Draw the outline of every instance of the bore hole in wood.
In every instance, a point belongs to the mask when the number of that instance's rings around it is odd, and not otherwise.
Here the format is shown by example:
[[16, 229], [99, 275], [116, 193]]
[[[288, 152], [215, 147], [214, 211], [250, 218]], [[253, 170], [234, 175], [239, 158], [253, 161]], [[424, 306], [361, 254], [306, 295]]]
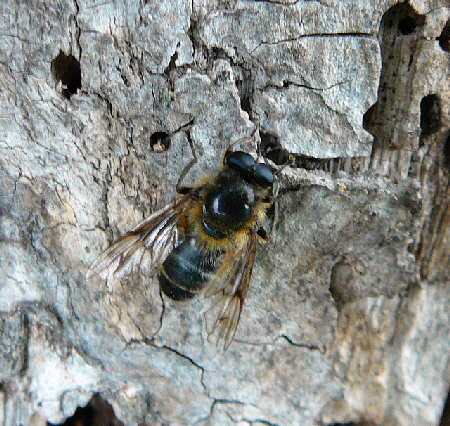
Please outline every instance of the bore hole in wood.
[[78, 407], [73, 415], [67, 419], [64, 423], [57, 425], [47, 422], [47, 426], [123, 426], [123, 423], [116, 418], [112, 406], [98, 394], [94, 394], [94, 395], [85, 407]]
[[428, 135], [432, 134], [438, 131], [440, 127], [441, 119], [441, 111], [440, 100], [437, 94], [431, 94], [422, 98], [420, 105], [420, 126], [423, 134]]
[[[449, 131], [446, 140], [444, 144], [444, 150], [443, 155], [444, 161], [444, 165], [450, 172], [450, 129]], [[450, 407], [449, 409], [449, 420], [450, 418]], [[449, 400], [449, 404], [450, 406], [450, 402]]]
[[425, 16], [417, 13], [415, 11], [409, 4], [405, 3], [401, 3], [392, 7], [387, 13], [387, 14], [391, 13], [393, 17], [396, 15], [397, 25], [398, 31], [403, 35], [409, 35], [414, 33], [417, 29], [425, 24]]
[[81, 87], [81, 70], [79, 61], [71, 54], [67, 55], [61, 51], [51, 62], [51, 70], [54, 77], [57, 82], [61, 82], [63, 95], [66, 99], [70, 99], [71, 95], [75, 94]]
[[446, 24], [441, 34], [438, 38], [439, 44], [441, 48], [445, 51], [450, 53], [450, 19]]
[[150, 139], [150, 143], [151, 149], [155, 152], [162, 152], [167, 151], [170, 147], [170, 137], [167, 133], [163, 132], [156, 132], [151, 135]]
[[399, 22], [398, 27], [399, 31], [404, 35], [412, 34], [415, 30], [417, 26], [416, 21], [415, 19], [409, 16], [404, 18]]

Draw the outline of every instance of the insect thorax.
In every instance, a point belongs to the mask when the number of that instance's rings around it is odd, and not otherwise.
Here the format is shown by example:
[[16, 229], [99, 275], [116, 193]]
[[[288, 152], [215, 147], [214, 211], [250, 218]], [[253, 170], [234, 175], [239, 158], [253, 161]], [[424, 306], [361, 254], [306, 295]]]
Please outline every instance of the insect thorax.
[[212, 237], [218, 239], [223, 238], [232, 233], [245, 227], [253, 215], [253, 210], [257, 200], [253, 187], [232, 170], [224, 170], [218, 174], [210, 186], [206, 188], [205, 195], [203, 200], [202, 217], [202, 223], [205, 232]]

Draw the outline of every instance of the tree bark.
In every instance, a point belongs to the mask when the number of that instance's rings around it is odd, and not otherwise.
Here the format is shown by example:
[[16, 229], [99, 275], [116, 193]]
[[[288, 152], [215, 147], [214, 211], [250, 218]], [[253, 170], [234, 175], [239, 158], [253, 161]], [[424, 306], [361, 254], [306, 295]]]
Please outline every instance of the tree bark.
[[[450, 212], [449, 205], [450, 135], [450, 9], [446, 0], [388, 1], [210, 1], [161, 0], [145, 2], [2, 2], [0, 37], [0, 323], [0, 418], [4, 425], [60, 423], [97, 394], [109, 402], [124, 425], [230, 425], [234, 424], [327, 425], [342, 423], [385, 425], [438, 425], [449, 385], [450, 313]], [[123, 281], [84, 280], [88, 267], [108, 244], [174, 198], [178, 177], [195, 152], [200, 162], [187, 176], [187, 184], [216, 169], [229, 143], [254, 133], [256, 142], [278, 169], [288, 157], [292, 166], [279, 171], [278, 217], [268, 243], [259, 245], [250, 288], [235, 340], [223, 357], [208, 343], [203, 311], [208, 302], [201, 299], [179, 304], [161, 296], [153, 270], [130, 273]]]

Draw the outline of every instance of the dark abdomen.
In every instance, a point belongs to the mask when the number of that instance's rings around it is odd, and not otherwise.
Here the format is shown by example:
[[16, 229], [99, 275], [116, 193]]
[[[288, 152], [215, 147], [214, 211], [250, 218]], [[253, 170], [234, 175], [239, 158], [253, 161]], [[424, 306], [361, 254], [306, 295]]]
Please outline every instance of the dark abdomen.
[[189, 236], [185, 241], [171, 252], [162, 265], [162, 270], [158, 277], [161, 290], [170, 298], [177, 301], [189, 299], [193, 297], [201, 291], [214, 274], [217, 268], [219, 254], [208, 253], [197, 246], [195, 238]]

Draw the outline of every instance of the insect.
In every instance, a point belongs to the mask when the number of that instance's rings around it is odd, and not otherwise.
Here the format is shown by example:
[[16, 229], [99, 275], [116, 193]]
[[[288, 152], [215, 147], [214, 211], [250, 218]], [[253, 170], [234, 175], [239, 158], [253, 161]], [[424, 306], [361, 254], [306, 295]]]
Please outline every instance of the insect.
[[193, 188], [181, 187], [180, 182], [188, 172], [185, 168], [177, 185], [178, 198], [153, 214], [113, 243], [93, 264], [87, 274], [87, 279], [96, 274], [103, 279], [122, 277], [132, 267], [140, 264], [144, 256], [148, 256], [150, 267], [159, 266], [158, 278], [161, 291], [171, 299], [179, 301], [189, 299], [203, 292], [206, 297], [218, 295], [218, 315], [211, 332], [216, 338], [216, 344], [226, 351], [234, 338], [247, 293], [255, 259], [257, 239], [267, 240], [268, 235], [261, 225], [268, 209], [273, 202], [275, 175], [266, 164], [255, 160], [251, 155], [243, 151], [233, 151], [232, 147], [249, 139], [241, 139], [229, 147], [224, 153], [221, 168], [216, 174]]

